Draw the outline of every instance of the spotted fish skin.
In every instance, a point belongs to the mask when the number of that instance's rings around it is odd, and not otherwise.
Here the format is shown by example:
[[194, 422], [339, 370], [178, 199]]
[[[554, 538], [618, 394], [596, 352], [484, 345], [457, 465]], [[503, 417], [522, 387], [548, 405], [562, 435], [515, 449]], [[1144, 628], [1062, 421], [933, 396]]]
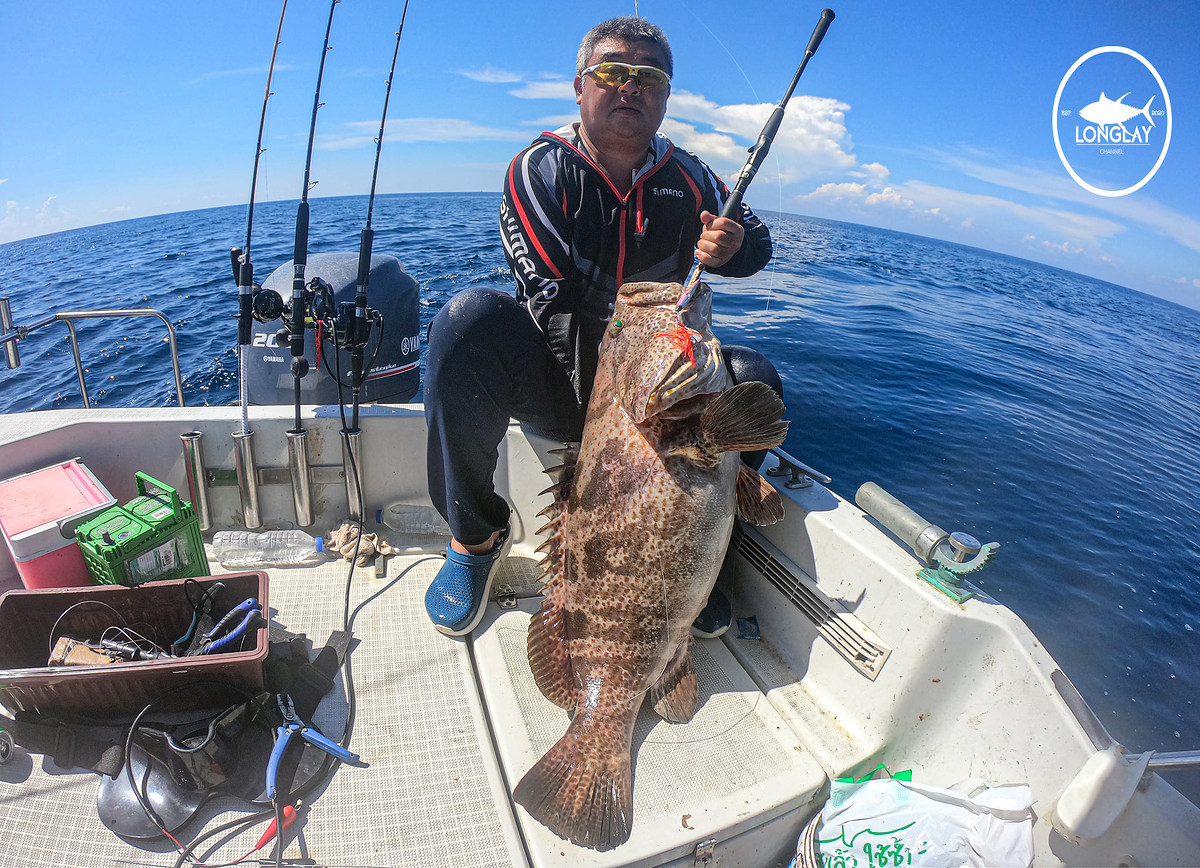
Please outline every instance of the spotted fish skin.
[[711, 327], [711, 291], [702, 284], [678, 319], [674, 304], [683, 292], [679, 284], [640, 283], [622, 286], [605, 336], [577, 461], [567, 461], [552, 504], [543, 564], [546, 599], [529, 624], [528, 646], [531, 669], [544, 696], [575, 713], [566, 733], [524, 777], [513, 791], [515, 800], [559, 836], [598, 850], [608, 850], [629, 839], [632, 825], [631, 739], [638, 712], [647, 694], [659, 714], [671, 722], [687, 722], [695, 711], [697, 691], [692, 661], [690, 625], [705, 604], [728, 545], [736, 510], [759, 524], [782, 518], [782, 503], [776, 490], [740, 462], [738, 451], [779, 446], [787, 432], [782, 403], [767, 385], [752, 382], [733, 387]]

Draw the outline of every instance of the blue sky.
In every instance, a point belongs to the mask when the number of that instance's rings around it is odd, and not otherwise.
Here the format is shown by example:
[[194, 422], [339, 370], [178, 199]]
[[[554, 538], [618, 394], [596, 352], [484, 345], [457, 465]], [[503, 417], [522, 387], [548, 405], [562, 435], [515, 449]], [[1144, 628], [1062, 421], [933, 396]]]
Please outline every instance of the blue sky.
[[[1200, 308], [1200, 47], [1200, 5], [1192, 2], [894, 2], [835, 0], [837, 18], [798, 86], [779, 137], [746, 198], [752, 207], [846, 220], [969, 244], [1055, 265]], [[251, 0], [162, 3], [145, 0], [57, 0], [34, 4], [0, 3], [0, 83], [0, 243], [77, 226], [247, 201], [263, 90], [280, 4]], [[511, 156], [541, 131], [577, 117], [571, 86], [576, 48], [584, 31], [603, 17], [634, 12], [634, 3], [412, 1], [400, 51], [380, 174], [380, 192], [497, 191]], [[663, 131], [731, 179], [797, 65], [824, 3], [734, 4], [707, 0], [638, 0], [638, 11], [665, 29], [673, 44], [677, 66]], [[1063, 76], [1083, 54], [1102, 46], [1128, 47], [1148, 60], [1166, 85], [1172, 110], [1170, 146], [1155, 175], [1137, 191], [1121, 197], [1098, 196], [1075, 183], [1055, 149], [1074, 121], [1054, 122], [1053, 109]], [[367, 193], [386, 76], [402, 2], [343, 0], [335, 15], [313, 161], [314, 197]], [[328, 1], [290, 0], [268, 113], [258, 199], [297, 199]], [[1139, 64], [1122, 66], [1111, 58], [1083, 65], [1062, 95], [1075, 113], [1103, 93], [1141, 110], [1156, 87]], [[1157, 115], [1146, 146], [1117, 155], [1066, 143], [1068, 160], [1113, 190], [1142, 174], [1147, 153], [1160, 153], [1166, 117]], [[1141, 115], [1124, 124], [1130, 131], [1151, 119]], [[1158, 92], [1150, 108], [1166, 107]]]

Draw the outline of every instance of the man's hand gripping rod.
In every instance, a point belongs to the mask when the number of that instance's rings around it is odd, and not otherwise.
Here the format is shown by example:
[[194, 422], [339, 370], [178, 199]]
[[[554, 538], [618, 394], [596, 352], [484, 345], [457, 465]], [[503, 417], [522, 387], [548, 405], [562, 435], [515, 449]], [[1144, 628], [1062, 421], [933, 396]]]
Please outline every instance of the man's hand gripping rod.
[[[750, 155], [740, 174], [738, 181], [722, 209], [720, 216], [738, 220], [744, 194], [766, 157], [782, 122], [786, 106], [810, 58], [814, 55], [836, 13], [826, 7], [822, 12], [805, 51], [804, 57], [780, 103], [774, 108], [757, 141], [750, 149]], [[680, 314], [687, 304], [704, 271], [704, 266], [697, 257], [684, 285], [685, 289], [676, 306]]]

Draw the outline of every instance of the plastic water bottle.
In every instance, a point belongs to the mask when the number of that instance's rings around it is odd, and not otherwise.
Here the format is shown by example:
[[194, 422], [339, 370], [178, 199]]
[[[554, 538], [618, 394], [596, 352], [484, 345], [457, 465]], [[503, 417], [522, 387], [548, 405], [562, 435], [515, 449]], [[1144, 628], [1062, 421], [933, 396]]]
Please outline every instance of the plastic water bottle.
[[376, 517], [378, 523], [382, 524], [404, 535], [419, 536], [449, 536], [451, 532], [447, 523], [432, 506], [416, 504], [396, 503], [379, 510]]
[[226, 568], [299, 565], [315, 563], [326, 559], [323, 538], [313, 536], [301, 530], [273, 530], [259, 533], [251, 531], [220, 531], [213, 536], [213, 549], [216, 559]]

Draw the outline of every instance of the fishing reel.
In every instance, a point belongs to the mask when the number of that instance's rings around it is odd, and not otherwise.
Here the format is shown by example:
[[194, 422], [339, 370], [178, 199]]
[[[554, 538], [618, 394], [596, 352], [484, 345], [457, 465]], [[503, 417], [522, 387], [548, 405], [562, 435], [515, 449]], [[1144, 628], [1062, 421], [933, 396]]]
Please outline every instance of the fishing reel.
[[[281, 347], [288, 346], [296, 334], [302, 334], [305, 329], [316, 330], [318, 345], [327, 340], [339, 349], [358, 354], [369, 344], [374, 328], [382, 331], [383, 315], [378, 311], [365, 305], [365, 298], [338, 302], [332, 284], [316, 275], [304, 287], [299, 297], [299, 305], [295, 297], [285, 302], [280, 293], [273, 289], [256, 286], [252, 299], [251, 312], [255, 320], [264, 324], [279, 320], [286, 326], [275, 334], [275, 344]], [[308, 362], [301, 353], [295, 353], [292, 363], [294, 376], [303, 377], [308, 371]], [[318, 346], [317, 354], [318, 364], [323, 354]]]
[[[377, 311], [357, 301], [334, 302], [333, 293], [322, 291], [313, 301], [311, 310], [313, 319], [332, 327], [325, 334], [338, 348], [349, 351], [360, 350], [367, 346], [373, 328], [382, 323], [382, 315]], [[314, 278], [314, 283], [319, 281], [324, 285], [323, 290], [330, 286], [319, 278]]]

